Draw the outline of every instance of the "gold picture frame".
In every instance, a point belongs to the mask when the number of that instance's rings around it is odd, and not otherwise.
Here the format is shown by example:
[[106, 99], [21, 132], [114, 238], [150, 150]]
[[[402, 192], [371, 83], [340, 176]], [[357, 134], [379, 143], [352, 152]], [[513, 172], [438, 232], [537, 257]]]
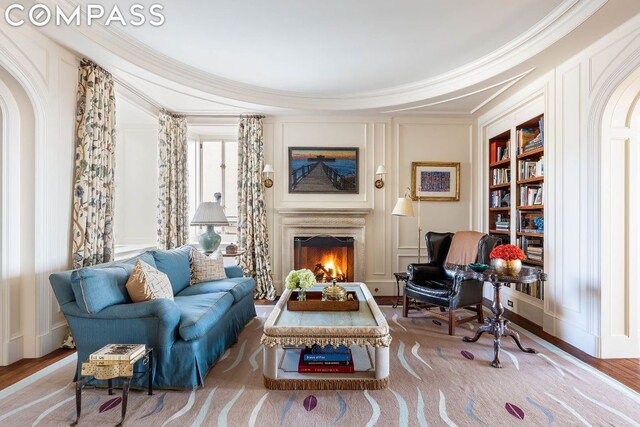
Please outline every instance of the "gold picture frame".
[[428, 201], [460, 201], [460, 163], [448, 162], [412, 162], [412, 172], [411, 193], [413, 200]]

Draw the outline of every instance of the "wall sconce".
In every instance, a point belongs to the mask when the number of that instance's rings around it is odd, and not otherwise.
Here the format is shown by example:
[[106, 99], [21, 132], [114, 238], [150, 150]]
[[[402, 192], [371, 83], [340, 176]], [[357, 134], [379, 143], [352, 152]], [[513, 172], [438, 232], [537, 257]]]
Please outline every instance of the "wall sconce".
[[387, 173], [384, 165], [379, 165], [377, 168], [376, 172], [377, 178], [375, 182], [375, 187], [379, 189], [383, 188], [384, 187], [384, 183], [383, 179], [385, 174]]
[[274, 173], [274, 170], [271, 164], [265, 164], [264, 168], [262, 172], [263, 176], [263, 185], [267, 188], [271, 188], [273, 185], [273, 181], [270, 177], [270, 175]]

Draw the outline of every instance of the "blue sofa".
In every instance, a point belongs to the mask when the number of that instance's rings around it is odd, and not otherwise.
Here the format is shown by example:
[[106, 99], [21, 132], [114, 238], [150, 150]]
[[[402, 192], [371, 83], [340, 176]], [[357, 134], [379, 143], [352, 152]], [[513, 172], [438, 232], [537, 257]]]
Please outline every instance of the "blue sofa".
[[[165, 251], [150, 251], [133, 258], [70, 271], [52, 274], [49, 278], [57, 299], [70, 327], [77, 347], [78, 357], [76, 380], [79, 374], [82, 362], [87, 360], [90, 354], [109, 343], [144, 343], [154, 348], [154, 387], [191, 389], [202, 385], [209, 370], [229, 346], [236, 342], [239, 332], [256, 314], [253, 299], [255, 280], [243, 276], [240, 267], [225, 267], [227, 279], [189, 285], [191, 276], [189, 258], [190, 246]], [[168, 275], [174, 294], [174, 300], [159, 299], [133, 304], [124, 286], [138, 258]]]

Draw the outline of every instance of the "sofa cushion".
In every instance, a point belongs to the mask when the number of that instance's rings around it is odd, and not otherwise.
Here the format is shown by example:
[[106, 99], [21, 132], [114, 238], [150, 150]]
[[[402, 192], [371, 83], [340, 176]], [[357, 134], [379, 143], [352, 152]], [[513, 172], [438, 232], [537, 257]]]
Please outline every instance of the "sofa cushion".
[[132, 301], [139, 302], [162, 298], [173, 300], [173, 291], [167, 275], [139, 259], [135, 265], [131, 274], [126, 284], [126, 288]]
[[225, 292], [229, 292], [233, 297], [234, 303], [239, 301], [247, 295], [253, 295], [253, 291], [255, 287], [255, 282], [253, 278], [241, 277], [239, 278], [233, 278], [214, 281], [203, 282], [198, 284], [192, 285], [180, 292], [179, 296], [199, 295], [203, 294]]
[[154, 258], [151, 253], [147, 252], [144, 253], [125, 260], [115, 262], [118, 264], [123, 264], [121, 263], [128, 264], [134, 266], [138, 260], [141, 260], [148, 264], [153, 268], [157, 268], [157, 266]]
[[180, 320], [179, 333], [182, 339], [186, 341], [194, 340], [202, 336], [223, 316], [233, 303], [233, 296], [229, 293], [218, 292], [218, 293], [184, 296], [177, 296], [173, 299], [180, 311]]
[[126, 290], [125, 286], [133, 267], [129, 264], [112, 264], [107, 267], [89, 267], [76, 270], [71, 273], [71, 286], [78, 306], [85, 312], [94, 314], [111, 305], [127, 303], [131, 301]]
[[190, 256], [191, 268], [191, 285], [209, 281], [225, 279], [226, 275], [224, 267], [224, 261], [222, 257], [214, 258], [209, 257], [198, 250], [193, 249]]
[[168, 250], [158, 250], [150, 252], [154, 259], [156, 264], [156, 268], [168, 276], [173, 290], [174, 296], [189, 285], [191, 277], [189, 257], [190, 253], [193, 248], [190, 246], [183, 246], [179, 248]]
[[[142, 260], [155, 267], [155, 260], [151, 254], [145, 253], [123, 261], [116, 261], [97, 265], [67, 272], [53, 274], [50, 278], [61, 304], [72, 301], [71, 294], [85, 312], [92, 314], [112, 305], [132, 302], [125, 287], [125, 286], [133, 267], [138, 259]], [[65, 288], [70, 285], [71, 293], [65, 292]]]

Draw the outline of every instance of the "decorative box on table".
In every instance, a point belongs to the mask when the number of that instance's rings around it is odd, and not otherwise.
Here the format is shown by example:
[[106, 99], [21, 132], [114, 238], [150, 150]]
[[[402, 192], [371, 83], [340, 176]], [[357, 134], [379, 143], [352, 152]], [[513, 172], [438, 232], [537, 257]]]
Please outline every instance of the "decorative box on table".
[[287, 302], [287, 309], [291, 311], [355, 311], [359, 310], [359, 302], [356, 291], [347, 291], [347, 300], [343, 301], [327, 301], [323, 300], [322, 292], [314, 292], [316, 291], [305, 292], [306, 296], [306, 300], [300, 301], [297, 300], [298, 295], [298, 291], [293, 291]]

